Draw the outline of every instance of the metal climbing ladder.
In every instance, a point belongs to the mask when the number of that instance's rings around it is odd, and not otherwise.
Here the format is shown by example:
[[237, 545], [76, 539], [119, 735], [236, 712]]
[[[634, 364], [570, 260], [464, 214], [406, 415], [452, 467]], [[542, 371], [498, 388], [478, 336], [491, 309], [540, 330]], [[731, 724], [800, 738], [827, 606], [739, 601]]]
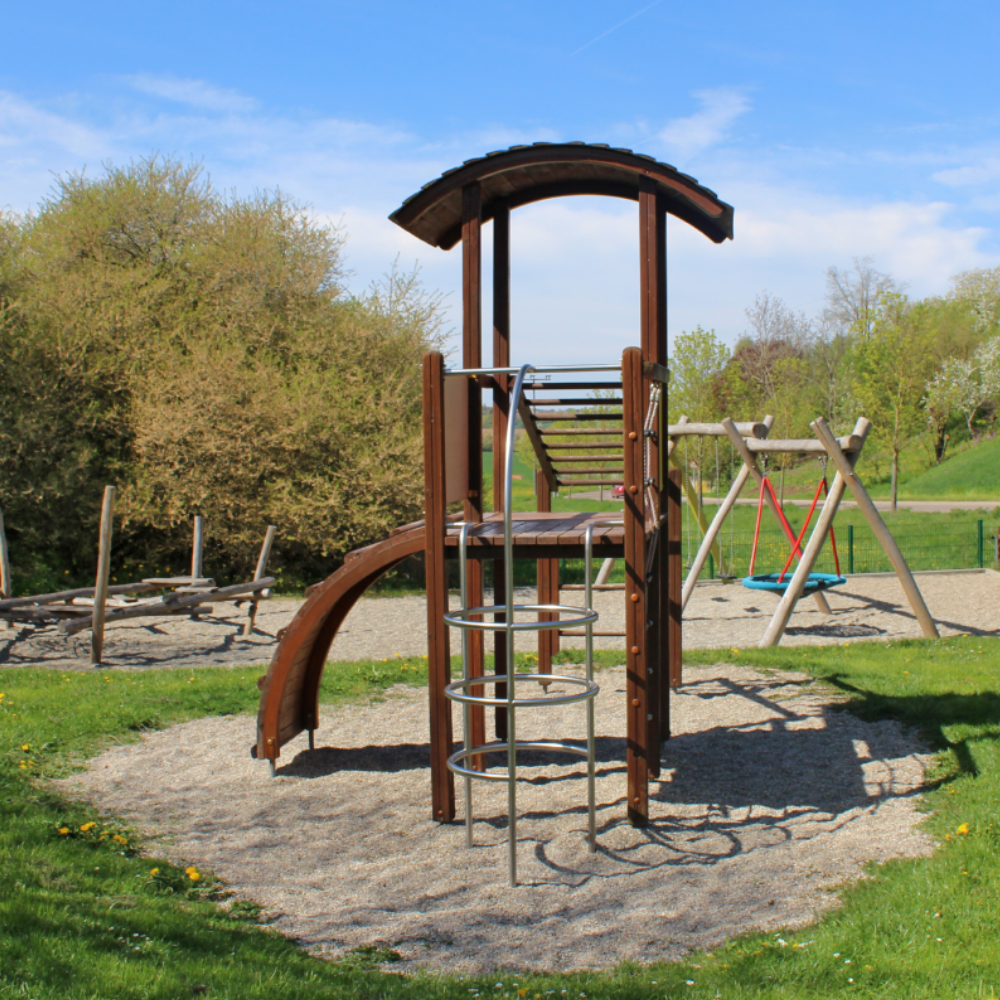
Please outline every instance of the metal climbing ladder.
[[[587, 759], [588, 815], [588, 840], [590, 852], [596, 851], [595, 757], [594, 703], [599, 687], [593, 678], [593, 625], [599, 618], [592, 606], [593, 550], [593, 524], [587, 526], [585, 542], [585, 602], [583, 607], [557, 604], [514, 604], [513, 475], [515, 420], [508, 422], [505, 447], [504, 518], [504, 604], [470, 608], [467, 593], [467, 554], [470, 523], [461, 524], [459, 538], [460, 608], [443, 616], [448, 625], [462, 630], [462, 679], [446, 685], [445, 696], [463, 707], [463, 747], [448, 758], [448, 769], [464, 779], [466, 838], [471, 847], [473, 823], [472, 780], [506, 781], [508, 790], [508, 856], [510, 885], [517, 885], [517, 751], [538, 750], [573, 754]], [[515, 633], [583, 626], [585, 633], [585, 676], [545, 673], [518, 673], [515, 668]], [[586, 749], [563, 741], [517, 740], [515, 731], [518, 709], [547, 707], [585, 701], [587, 708]], [[468, 639], [470, 629], [505, 633], [506, 668], [503, 674], [473, 677], [469, 671]], [[506, 739], [475, 745], [471, 741], [473, 706], [490, 706], [506, 708]], [[508, 756], [506, 770], [498, 772], [476, 769], [473, 760], [485, 754], [503, 752]], [[511, 395], [511, 413], [517, 412], [527, 375], [537, 369], [525, 364], [518, 372]], [[537, 681], [543, 693], [529, 696], [518, 693], [518, 685]], [[549, 685], [554, 683], [572, 690], [549, 693]], [[577, 369], [561, 367], [560, 372], [595, 370], [595, 365]], [[481, 692], [486, 684], [496, 687], [493, 697]], [[519, 614], [539, 619], [544, 615], [548, 620], [516, 620]]]

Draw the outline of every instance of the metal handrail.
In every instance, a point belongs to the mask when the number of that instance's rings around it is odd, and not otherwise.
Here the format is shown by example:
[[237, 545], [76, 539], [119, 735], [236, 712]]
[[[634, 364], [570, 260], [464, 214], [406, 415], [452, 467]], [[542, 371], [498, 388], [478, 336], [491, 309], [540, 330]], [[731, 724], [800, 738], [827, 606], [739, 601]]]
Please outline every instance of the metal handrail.
[[526, 368], [538, 374], [557, 373], [621, 372], [621, 364], [593, 364], [591, 365], [568, 365], [534, 366], [526, 365], [519, 367], [468, 368], [446, 369], [444, 374], [474, 376], [483, 375], [506, 374], [517, 374]]
[[[592, 606], [592, 553], [594, 524], [587, 527], [585, 538], [585, 559], [588, 583], [585, 608], [555, 604], [514, 605], [513, 577], [513, 464], [515, 440], [515, 421], [509, 420], [505, 445], [504, 532], [505, 589], [503, 605], [469, 607], [467, 594], [468, 522], [462, 522], [459, 526], [459, 573], [461, 609], [444, 614], [447, 625], [462, 629], [463, 679], [446, 685], [445, 695], [462, 704], [464, 729], [463, 748], [448, 757], [448, 768], [465, 779], [466, 844], [472, 845], [472, 779], [508, 781], [508, 838], [510, 885], [517, 885], [516, 846], [516, 749], [542, 748], [576, 754], [587, 758], [588, 782], [589, 849], [596, 852], [596, 825], [594, 699], [600, 688], [593, 680], [593, 623], [599, 618]], [[517, 674], [515, 667], [514, 637], [516, 632], [557, 629], [567, 624], [584, 625], [586, 638], [586, 678], [547, 674]], [[569, 703], [586, 700], [588, 708], [587, 749], [556, 742], [516, 742], [516, 708]], [[506, 672], [486, 677], [469, 677], [468, 634], [470, 629], [506, 633]], [[507, 740], [476, 746], [471, 745], [471, 711], [473, 706], [507, 706]], [[549, 370], [567, 371], [620, 370], [618, 366], [564, 366], [542, 370], [526, 364], [517, 369], [471, 369], [454, 371], [450, 374], [518, 373], [511, 394], [511, 412], [516, 411], [528, 373]], [[490, 774], [467, 766], [466, 761], [482, 753], [507, 751], [507, 774]], [[533, 680], [546, 684], [546, 694], [533, 698], [517, 698], [516, 682]], [[505, 698], [469, 694], [468, 689], [486, 684], [507, 685]], [[518, 611], [532, 613], [547, 612], [556, 614], [556, 621], [515, 622]], [[570, 694], [548, 695], [547, 684], [558, 681], [583, 689]], [[565, 614], [577, 616], [569, 621], [560, 619]], [[485, 621], [487, 614], [495, 617], [493, 622]], [[494, 620], [503, 613], [504, 622]]]

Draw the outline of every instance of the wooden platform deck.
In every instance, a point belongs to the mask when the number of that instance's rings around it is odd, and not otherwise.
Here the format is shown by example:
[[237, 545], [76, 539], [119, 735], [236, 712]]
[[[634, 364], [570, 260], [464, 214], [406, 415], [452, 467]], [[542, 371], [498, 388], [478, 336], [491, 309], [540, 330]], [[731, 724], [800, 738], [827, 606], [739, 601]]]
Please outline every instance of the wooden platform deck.
[[[594, 558], [622, 557], [624, 553], [624, 524], [609, 525], [605, 522], [620, 520], [620, 516], [607, 512], [515, 512], [512, 517], [513, 523], [515, 554], [532, 559], [578, 557], [583, 555], [587, 526], [594, 523]], [[491, 513], [468, 531], [469, 558], [488, 559], [502, 558], [504, 542], [504, 515]], [[449, 557], [456, 557], [460, 529], [450, 524], [445, 539], [446, 552]]]

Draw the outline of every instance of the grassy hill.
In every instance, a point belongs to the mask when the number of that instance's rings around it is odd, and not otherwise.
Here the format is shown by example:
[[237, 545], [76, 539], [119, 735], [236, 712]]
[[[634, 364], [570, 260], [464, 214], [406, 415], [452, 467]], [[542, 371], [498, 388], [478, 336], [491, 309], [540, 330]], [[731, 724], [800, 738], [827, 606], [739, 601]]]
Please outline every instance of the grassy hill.
[[[903, 482], [900, 488], [901, 499], [927, 499], [982, 500], [1000, 503], [1000, 438], [981, 442], [966, 449], [945, 460], [941, 465], [935, 466]], [[889, 491], [884, 486], [878, 490], [878, 496]]]

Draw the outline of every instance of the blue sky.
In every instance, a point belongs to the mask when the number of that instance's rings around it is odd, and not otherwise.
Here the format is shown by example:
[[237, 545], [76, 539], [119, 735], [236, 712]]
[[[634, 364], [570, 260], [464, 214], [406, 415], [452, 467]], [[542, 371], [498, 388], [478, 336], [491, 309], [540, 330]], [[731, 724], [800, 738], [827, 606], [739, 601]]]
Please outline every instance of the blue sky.
[[[242, 194], [279, 187], [325, 221], [345, 226], [353, 286], [361, 290], [398, 257], [406, 269], [419, 262], [427, 286], [447, 292], [455, 321], [460, 257], [425, 246], [385, 218], [408, 194], [462, 160], [520, 142], [570, 140], [606, 142], [654, 155], [693, 175], [736, 207], [736, 240], [719, 248], [676, 219], [668, 229], [671, 333], [702, 324], [732, 343], [745, 327], [744, 308], [764, 289], [811, 315], [823, 306], [825, 268], [868, 255], [918, 296], [945, 293], [951, 276], [966, 268], [1000, 266], [1000, 108], [996, 51], [1000, 8], [984, 2], [692, 3], [610, 0], [402, 3], [397, 0], [194, 4], [3, 4], [5, 51], [0, 70], [0, 208], [28, 211], [50, 191], [53, 175], [161, 152], [202, 162], [217, 187]], [[565, 199], [521, 209], [513, 217], [513, 350], [517, 361], [611, 360], [638, 337], [637, 221], [634, 204], [600, 199]]]

